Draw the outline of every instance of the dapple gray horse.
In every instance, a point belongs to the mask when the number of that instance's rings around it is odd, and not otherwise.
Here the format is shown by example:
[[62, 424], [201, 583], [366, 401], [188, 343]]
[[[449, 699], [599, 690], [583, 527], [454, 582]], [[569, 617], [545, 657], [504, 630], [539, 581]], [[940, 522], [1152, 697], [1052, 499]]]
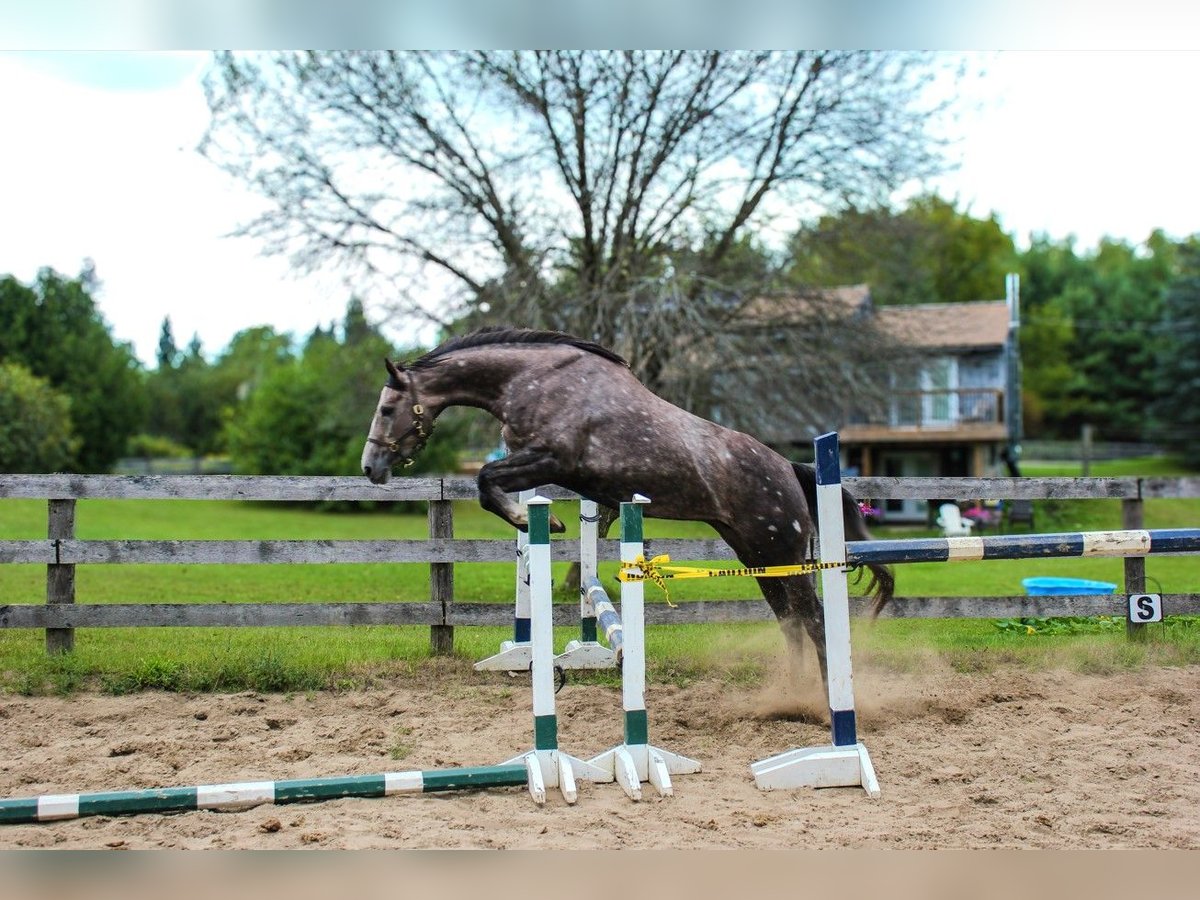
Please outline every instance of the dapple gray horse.
[[[790, 462], [754, 438], [700, 418], [656, 396], [636, 379], [623, 359], [603, 346], [557, 332], [489, 328], [453, 339], [406, 365], [385, 361], [388, 374], [361, 458], [362, 471], [374, 484], [386, 483], [395, 462], [409, 463], [425, 444], [441, 411], [454, 405], [483, 409], [500, 421], [508, 456], [483, 466], [477, 478], [481, 505], [520, 529], [527, 527], [524, 511], [507, 494], [548, 484], [558, 485], [613, 509], [638, 492], [653, 499], [646, 513], [657, 518], [704, 521], [713, 527], [747, 567], [803, 563], [814, 533], [815, 477], [811, 467]], [[799, 658], [805, 631], [816, 646], [823, 676], [826, 672], [823, 613], [811, 575], [758, 579], [761, 591], [777, 618], [795, 660]], [[887, 567], [870, 566], [875, 615], [892, 596], [895, 582]], [[868, 539], [866, 524], [854, 499], [843, 491], [843, 509], [848, 540]], [[552, 518], [552, 531], [563, 531], [562, 523]]]

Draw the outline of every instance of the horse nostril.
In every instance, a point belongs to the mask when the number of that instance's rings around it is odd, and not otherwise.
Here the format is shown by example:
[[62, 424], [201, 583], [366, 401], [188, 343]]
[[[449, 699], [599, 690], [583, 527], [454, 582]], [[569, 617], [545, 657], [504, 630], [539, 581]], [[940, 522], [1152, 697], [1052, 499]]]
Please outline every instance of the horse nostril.
[[372, 468], [369, 466], [363, 466], [363, 472], [365, 476], [370, 477], [372, 473]]

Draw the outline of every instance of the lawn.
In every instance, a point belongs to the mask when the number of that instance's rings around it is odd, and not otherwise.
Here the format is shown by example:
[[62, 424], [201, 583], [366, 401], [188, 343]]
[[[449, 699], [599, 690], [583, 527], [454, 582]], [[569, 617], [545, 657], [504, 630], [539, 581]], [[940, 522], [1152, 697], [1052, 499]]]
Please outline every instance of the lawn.
[[[31, 693], [90, 685], [116, 692], [156, 687], [179, 690], [301, 690], [356, 685], [414, 670], [429, 655], [427, 627], [208, 629], [79, 629], [75, 653], [64, 659], [47, 659], [42, 631], [0, 630], [0, 688]], [[425, 600], [429, 594], [427, 565], [346, 564], [342, 565], [92, 565], [77, 567], [77, 602], [317, 602]], [[969, 669], [1003, 664], [1060, 665], [1099, 669], [1157, 662], [1170, 664], [1200, 661], [1200, 636], [1190, 620], [1179, 618], [1152, 632], [1152, 642], [1129, 644], [1121, 628], [1091, 627], [1075, 633], [1033, 636], [1001, 631], [992, 620], [888, 620], [855, 623], [855, 657], [899, 670], [916, 666], [930, 652]], [[354, 514], [317, 511], [286, 503], [85, 500], [78, 503], [75, 534], [81, 539], [422, 539], [429, 533], [424, 513], [398, 510]], [[736, 679], [755, 677], [777, 662], [783, 641], [773, 622], [732, 625], [658, 626], [649, 629], [647, 650], [652, 674], [676, 680], [714, 672]], [[1122, 582], [1121, 560], [1059, 559], [897, 566], [897, 596], [969, 596], [1021, 594], [1021, 579], [1037, 574]], [[1037, 504], [1038, 531], [1120, 528], [1119, 501], [1043, 501]], [[512, 603], [513, 565], [504, 562], [456, 565], [454, 590], [459, 601]], [[1165, 593], [1200, 592], [1200, 557], [1147, 558], [1148, 585]], [[46, 536], [46, 502], [33, 500], [0, 500], [0, 538], [35, 539]], [[42, 603], [45, 598], [45, 567], [31, 565], [0, 565], [0, 603]], [[713, 579], [674, 583], [673, 599], [726, 599], [758, 596], [750, 579]], [[512, 530], [472, 502], [454, 503], [456, 537], [510, 539]], [[1200, 500], [1147, 501], [1146, 528], [1185, 527], [1200, 523]], [[458, 628], [456, 655], [473, 660], [491, 654], [508, 635], [504, 628]], [[647, 520], [647, 537], [712, 537], [705, 525]], [[1176, 474], [1158, 460], [1093, 465], [1094, 474]], [[578, 538], [574, 504], [557, 503], [557, 514], [569, 524], [566, 539]], [[1026, 463], [1030, 475], [1071, 474], [1061, 467]], [[880, 528], [882, 538], [933, 532]], [[571, 629], [557, 630], [556, 647], [575, 635]], [[616, 564], [606, 564], [600, 575], [611, 580]], [[566, 564], [555, 564], [554, 578], [561, 582]], [[661, 602], [651, 586], [647, 602]]]

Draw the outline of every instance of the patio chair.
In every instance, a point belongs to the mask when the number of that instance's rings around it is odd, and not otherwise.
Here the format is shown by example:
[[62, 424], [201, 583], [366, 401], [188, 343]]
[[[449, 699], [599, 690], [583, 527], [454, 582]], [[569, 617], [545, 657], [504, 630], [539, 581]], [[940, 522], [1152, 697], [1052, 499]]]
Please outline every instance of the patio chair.
[[970, 536], [974, 523], [972, 520], [963, 518], [961, 511], [957, 505], [952, 503], [944, 503], [939, 508], [939, 515], [935, 522], [942, 530], [944, 537]]

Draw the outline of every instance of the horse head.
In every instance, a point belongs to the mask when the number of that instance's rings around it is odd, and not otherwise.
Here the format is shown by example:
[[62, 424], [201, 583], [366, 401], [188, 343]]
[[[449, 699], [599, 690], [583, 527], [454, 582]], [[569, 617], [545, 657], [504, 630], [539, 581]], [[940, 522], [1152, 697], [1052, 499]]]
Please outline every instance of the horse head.
[[388, 380], [381, 392], [379, 401], [371, 423], [361, 459], [362, 472], [375, 484], [383, 484], [389, 480], [392, 466], [398, 461], [409, 467], [424, 446], [432, 432], [433, 424], [418, 396], [412, 373], [385, 358]]

